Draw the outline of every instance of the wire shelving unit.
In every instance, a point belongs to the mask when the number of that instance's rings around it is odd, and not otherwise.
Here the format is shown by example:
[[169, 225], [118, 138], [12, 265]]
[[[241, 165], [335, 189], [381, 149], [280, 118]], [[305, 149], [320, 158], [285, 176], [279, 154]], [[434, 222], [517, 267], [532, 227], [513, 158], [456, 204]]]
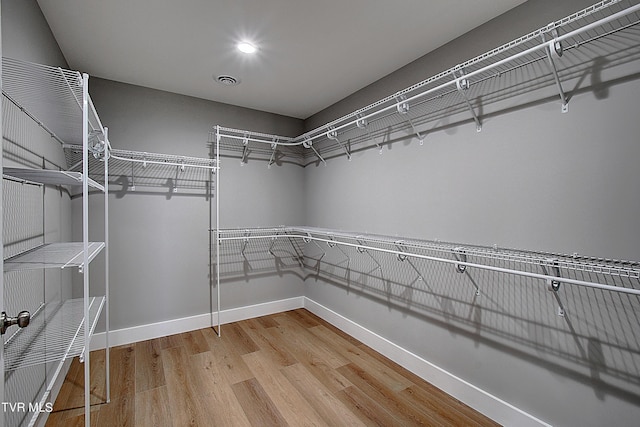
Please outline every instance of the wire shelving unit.
[[[477, 132], [481, 132], [483, 123], [478, 107], [504, 100], [532, 91], [552, 88], [557, 95], [560, 112], [568, 112], [570, 97], [563, 87], [563, 81], [575, 79], [591, 69], [599, 58], [606, 57], [606, 65], [611, 67], [640, 59], [640, 4], [622, 0], [604, 0], [478, 56], [296, 137], [287, 137], [216, 126], [210, 132], [211, 143], [215, 145], [216, 165], [220, 166], [220, 156], [239, 157], [243, 164], [249, 158], [265, 159], [270, 168], [285, 156], [302, 166], [318, 161], [326, 164], [326, 157], [346, 156], [350, 161], [353, 151], [376, 146], [381, 151], [386, 136], [398, 132], [407, 132], [423, 143], [428, 134], [427, 125], [444, 117], [466, 113], [469, 121], [475, 123]], [[544, 281], [550, 290], [557, 292], [561, 283], [635, 295], [640, 295], [640, 286], [620, 286], [569, 277], [569, 271], [628, 278], [634, 283], [640, 279], [640, 265], [636, 262], [592, 258], [584, 256], [534, 252], [485, 247], [300, 227], [225, 229], [220, 225], [220, 179], [222, 174], [220, 167], [215, 180], [216, 224], [211, 230], [215, 249], [218, 325], [220, 335], [220, 272], [221, 254], [226, 244], [235, 243], [231, 250], [243, 255], [252, 240], [271, 240], [270, 253], [278, 241], [290, 242], [296, 257], [300, 257], [300, 245], [313, 244], [321, 252], [318, 263], [327, 251], [338, 247], [346, 256], [345, 246], [363, 253], [377, 252], [394, 256], [400, 261], [415, 258], [453, 265], [459, 273], [474, 268], [523, 276]], [[507, 263], [508, 267], [496, 266], [497, 262]]]
[[213, 128], [211, 139], [219, 139], [218, 148], [230, 156], [240, 157], [243, 162], [249, 157], [268, 161], [269, 167], [279, 155], [303, 166], [332, 157], [345, 156], [349, 159], [355, 151], [375, 147], [381, 150], [391, 134], [405, 132], [415, 137], [422, 145], [435, 124], [443, 118], [466, 113], [468, 122], [474, 122], [479, 133], [483, 125], [482, 109], [497, 102], [540, 89], [553, 88], [559, 101], [559, 111], [568, 112], [571, 97], [562, 84], [577, 79], [593, 70], [594, 66], [611, 68], [640, 58], [640, 4], [624, 0], [604, 0], [468, 60], [366, 106], [296, 137], [285, 137], [222, 127]]
[[[47, 243], [3, 260], [4, 272], [9, 273], [36, 269], [77, 267], [83, 278], [83, 297], [42, 304], [33, 315], [29, 326], [14, 332], [4, 343], [4, 370], [10, 371], [40, 364], [57, 363], [53, 377], [49, 382], [40, 403], [46, 402], [67, 359], [78, 356], [84, 364], [84, 403], [85, 425], [90, 426], [90, 376], [89, 347], [97, 321], [104, 310], [106, 319], [106, 357], [105, 361], [107, 400], [110, 401], [109, 358], [109, 318], [108, 187], [89, 177], [89, 158], [99, 166], [102, 182], [108, 182], [110, 147], [107, 128], [103, 126], [88, 92], [89, 76], [79, 72], [6, 58], [2, 58], [3, 96], [49, 135], [63, 149], [65, 145], [78, 145], [80, 154], [78, 162], [69, 166], [67, 171], [18, 168], [3, 168], [3, 178], [31, 184], [80, 187], [82, 196], [82, 241]], [[96, 189], [104, 193], [104, 242], [89, 242], [89, 188]], [[105, 296], [90, 295], [89, 267], [92, 260], [101, 252], [105, 252]], [[37, 423], [39, 414], [35, 413], [30, 421], [30, 425]]]
[[[422, 259], [454, 265], [458, 269], [477, 268], [530, 277], [544, 280], [597, 288], [617, 292], [640, 295], [640, 288], [614, 286], [593, 282], [580, 281], [563, 276], [562, 271], [579, 271], [640, 280], [640, 262], [585, 257], [577, 254], [572, 255], [518, 250], [512, 249], [413, 239], [307, 227], [283, 227], [273, 228], [224, 229], [219, 230], [221, 246], [226, 242], [241, 241], [245, 247], [252, 240], [269, 240], [275, 243], [278, 239], [287, 240], [296, 239], [303, 245], [312, 242], [322, 243], [318, 247], [322, 253], [337, 246], [356, 248], [357, 252], [373, 251], [395, 256], [400, 262], [410, 258]], [[547, 274], [531, 272], [523, 266], [538, 266], [548, 269]], [[495, 261], [506, 261], [515, 267], [510, 269], [494, 267]]]
[[[577, 254], [564, 254], [530, 251], [427, 240], [308, 227], [281, 227], [218, 229], [210, 230], [217, 236], [216, 254], [217, 286], [220, 287], [220, 273], [222, 256], [248, 261], [247, 255], [253, 251], [252, 246], [260, 246], [259, 251], [277, 258], [288, 257], [295, 259], [291, 267], [307, 268], [311, 264], [318, 266], [329, 251], [340, 251], [347, 270], [352, 263], [352, 254], [366, 254], [382, 273], [381, 257], [391, 257], [422, 277], [422, 273], [411, 260], [422, 260], [448, 265], [459, 273], [476, 270], [483, 270], [535, 279], [559, 300], [558, 292], [561, 285], [577, 286], [630, 295], [640, 296], [640, 262], [589, 257]], [[613, 285], [607, 278], [613, 279], [624, 278]], [[218, 306], [218, 334], [220, 329], [220, 310]], [[477, 297], [482, 291], [474, 284]]]

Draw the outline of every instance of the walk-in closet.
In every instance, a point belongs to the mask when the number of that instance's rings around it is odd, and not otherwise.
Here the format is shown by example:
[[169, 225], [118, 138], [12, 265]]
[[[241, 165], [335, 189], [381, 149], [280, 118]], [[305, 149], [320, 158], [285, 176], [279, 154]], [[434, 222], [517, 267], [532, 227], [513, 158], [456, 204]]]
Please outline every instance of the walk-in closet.
[[636, 0], [538, 0], [301, 2], [243, 0], [228, 2], [1, 0], [2, 245], [0, 383], [3, 410], [0, 427], [47, 426], [279, 426], [320, 425], [635, 426], [640, 415], [640, 119], [640, 3]]

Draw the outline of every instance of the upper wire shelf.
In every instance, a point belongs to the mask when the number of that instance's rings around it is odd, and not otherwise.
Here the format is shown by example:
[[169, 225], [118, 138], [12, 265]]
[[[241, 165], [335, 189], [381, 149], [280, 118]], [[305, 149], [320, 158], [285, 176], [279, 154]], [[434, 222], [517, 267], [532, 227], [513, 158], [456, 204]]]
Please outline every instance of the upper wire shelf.
[[[248, 242], [257, 239], [270, 239], [274, 241], [281, 238], [302, 239], [305, 243], [314, 242], [324, 244], [329, 248], [337, 245], [354, 248], [361, 252], [370, 250], [395, 255], [401, 262], [408, 257], [452, 264], [461, 272], [468, 267], [477, 268], [553, 281], [598, 288], [607, 290], [640, 295], [640, 289], [603, 284], [569, 278], [562, 274], [563, 271], [574, 271], [635, 279], [640, 279], [640, 262], [628, 261], [588, 257], [576, 254], [571, 255], [459, 244], [455, 243], [412, 239], [371, 234], [366, 234], [308, 227], [289, 227], [284, 226], [272, 228], [244, 228], [219, 230], [219, 240], [221, 244], [227, 241], [235, 241]], [[524, 266], [539, 266], [543, 273], [533, 273]], [[513, 266], [509, 268], [495, 267], [497, 263]]]
[[[243, 165], [248, 158], [268, 161], [268, 166], [280, 163], [283, 159], [299, 164], [304, 164], [306, 156], [306, 151], [296, 139], [290, 137], [273, 135], [245, 130], [221, 127], [216, 127], [210, 132], [209, 141], [232, 156], [240, 158]], [[216, 139], [219, 134], [220, 137], [217, 145]]]
[[478, 132], [482, 129], [481, 107], [524, 93], [555, 86], [562, 112], [567, 111], [570, 98], [562, 87], [562, 82], [593, 72], [593, 67], [609, 68], [640, 59], [640, 5], [628, 0], [605, 0], [527, 34], [359, 109], [294, 138], [269, 135], [219, 127], [212, 129], [220, 141], [220, 148], [244, 159], [253, 151], [265, 157], [275, 142], [278, 150], [304, 166], [314, 157], [323, 162], [327, 156], [346, 155], [349, 159], [355, 150], [376, 146], [381, 150], [386, 137], [391, 133], [407, 130], [422, 143], [431, 129], [426, 125], [455, 114], [466, 113], [469, 121], [474, 121]]
[[[44, 129], [56, 140], [62, 144], [83, 144], [83, 76], [80, 72], [2, 57], [2, 88], [3, 96], [16, 105]], [[104, 142], [105, 130], [98, 116], [90, 97], [88, 103], [88, 113], [89, 131], [95, 142], [99, 139]]]
[[[109, 174], [113, 183], [125, 186], [130, 190], [135, 191], [136, 185], [150, 187], [165, 187], [169, 184], [176, 192], [179, 188], [194, 189], [207, 188], [211, 179], [211, 174], [216, 172], [216, 159], [147, 152], [143, 152], [110, 148], [109, 153]], [[102, 157], [89, 156], [89, 176], [98, 182], [104, 183], [104, 176], [102, 172]], [[68, 144], [64, 146], [67, 164], [80, 165], [82, 157], [82, 146]]]

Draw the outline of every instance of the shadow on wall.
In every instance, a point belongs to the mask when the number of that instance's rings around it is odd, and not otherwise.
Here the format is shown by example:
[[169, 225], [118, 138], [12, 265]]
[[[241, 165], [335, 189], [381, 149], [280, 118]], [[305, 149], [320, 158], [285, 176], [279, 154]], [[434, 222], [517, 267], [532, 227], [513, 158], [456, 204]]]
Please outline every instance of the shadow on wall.
[[[580, 382], [592, 388], [598, 399], [603, 400], [612, 395], [636, 404], [640, 403], [640, 333], [637, 329], [639, 297], [562, 283], [557, 293], [549, 289], [544, 281], [485, 270], [466, 268], [461, 272], [456, 266], [427, 260], [407, 258], [403, 260], [393, 255], [336, 246], [328, 250], [291, 239], [279, 239], [271, 242], [261, 240], [224, 242], [221, 249], [220, 271], [222, 283], [291, 273], [309, 280], [332, 284], [347, 293], [375, 301], [404, 316], [418, 319], [433, 327], [446, 329], [454, 337], [459, 335], [473, 340], [475, 347], [487, 346], [547, 369], [551, 372]], [[619, 286], [640, 288], [639, 279], [603, 275], [598, 273], [568, 270], [564, 277]], [[496, 267], [512, 268], [508, 261], [492, 261]], [[545, 274], [540, 265], [529, 265], [530, 272]], [[561, 306], [564, 310], [564, 316], [557, 315]]]
[[110, 191], [118, 199], [137, 194], [146, 195], [163, 195], [168, 201], [175, 197], [191, 197], [202, 198], [208, 202], [210, 198], [213, 198], [213, 182], [207, 179], [200, 170], [197, 174], [190, 174], [186, 173], [183, 175], [167, 177], [166, 173], [153, 176], [149, 175], [134, 177], [130, 175], [119, 175], [110, 181]]

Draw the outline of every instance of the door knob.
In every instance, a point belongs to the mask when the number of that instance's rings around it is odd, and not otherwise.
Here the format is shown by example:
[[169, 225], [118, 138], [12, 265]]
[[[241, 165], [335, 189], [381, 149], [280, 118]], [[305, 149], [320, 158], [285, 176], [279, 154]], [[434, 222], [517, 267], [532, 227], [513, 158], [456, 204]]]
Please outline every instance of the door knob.
[[0, 334], [4, 334], [9, 327], [13, 325], [17, 325], [21, 328], [28, 326], [30, 322], [30, 313], [27, 311], [22, 311], [15, 317], [8, 317], [5, 311], [0, 314]]

